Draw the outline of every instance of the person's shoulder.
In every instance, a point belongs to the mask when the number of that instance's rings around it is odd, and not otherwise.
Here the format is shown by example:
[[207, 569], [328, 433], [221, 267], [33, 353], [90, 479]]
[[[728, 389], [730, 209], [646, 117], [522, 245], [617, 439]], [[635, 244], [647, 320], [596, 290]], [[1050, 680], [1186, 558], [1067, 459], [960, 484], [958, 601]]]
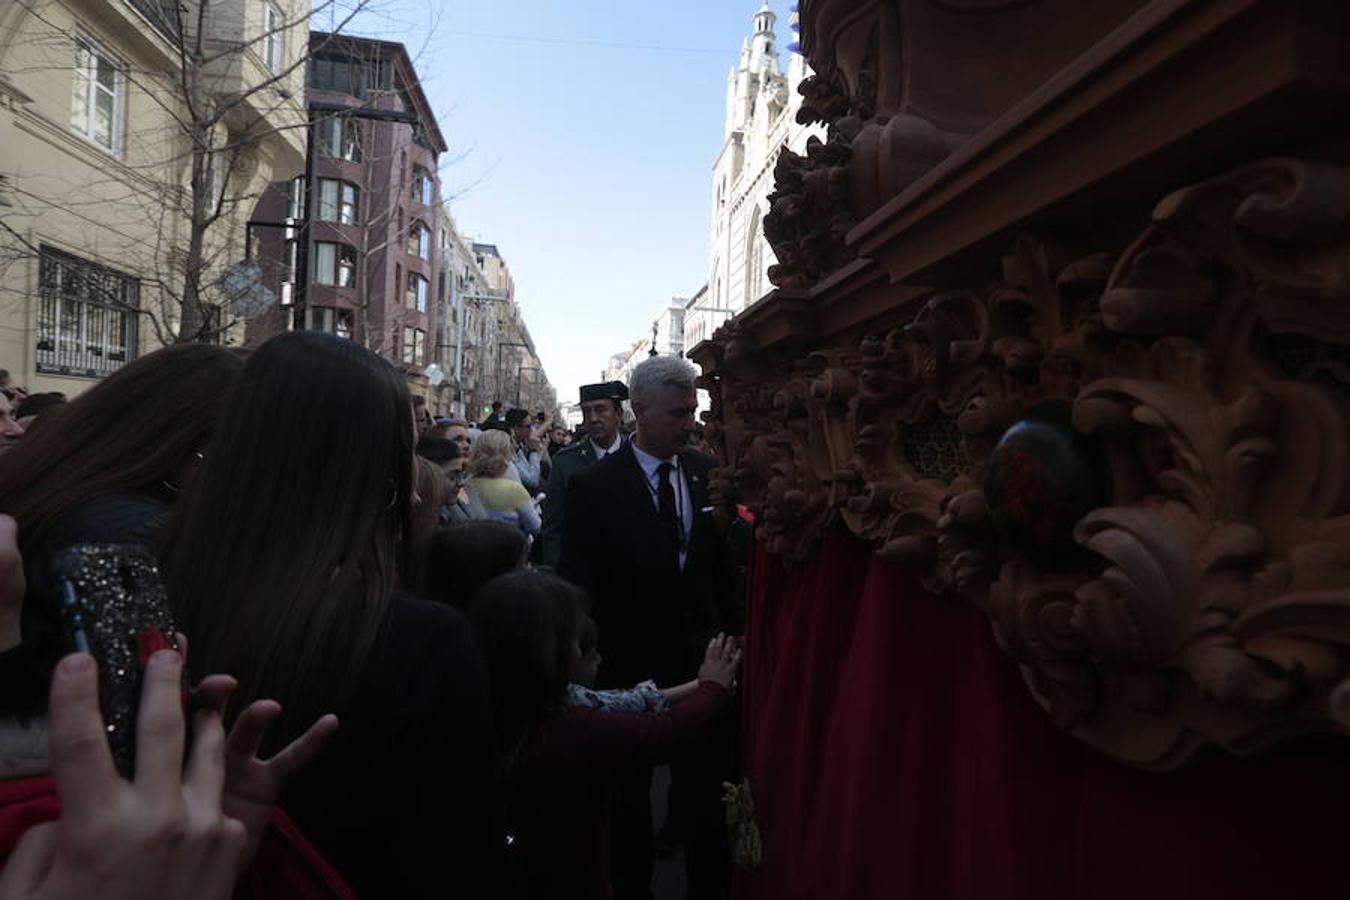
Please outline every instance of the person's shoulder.
[[588, 484], [601, 484], [612, 483], [625, 468], [635, 464], [631, 449], [626, 443], [623, 447], [588, 466], [574, 476], [574, 483], [581, 481]]
[[585, 446], [585, 442], [575, 442], [565, 446], [552, 453], [552, 458], [558, 460], [579, 458], [583, 455], [580, 450]]
[[445, 670], [456, 670], [465, 665], [478, 665], [477, 650], [470, 624], [465, 616], [451, 606], [408, 593], [401, 592], [394, 595], [388, 618], [387, 649], [393, 658], [401, 661], [400, 665]]
[[686, 448], [679, 451], [679, 455], [682, 461], [692, 469], [708, 471], [719, 466], [718, 461], [712, 456], [692, 448]]
[[156, 530], [166, 522], [170, 511], [168, 506], [153, 498], [131, 492], [118, 491], [95, 496], [79, 503], [58, 516], [49, 530], [48, 543], [53, 549], [79, 543], [148, 543]]
[[467, 632], [469, 626], [465, 617], [457, 610], [443, 603], [435, 602], [409, 593], [398, 593], [393, 598], [389, 618], [391, 632], [402, 632], [410, 634], [423, 634], [433, 632]]

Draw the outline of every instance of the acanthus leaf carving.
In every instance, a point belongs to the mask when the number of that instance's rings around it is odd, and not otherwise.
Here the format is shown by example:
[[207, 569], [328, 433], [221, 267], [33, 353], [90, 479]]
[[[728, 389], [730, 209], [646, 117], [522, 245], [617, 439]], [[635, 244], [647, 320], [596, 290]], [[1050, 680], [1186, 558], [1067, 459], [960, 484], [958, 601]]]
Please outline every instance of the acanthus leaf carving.
[[[768, 362], [735, 334], [720, 337], [726, 360], [713, 418], [723, 418], [730, 483], [763, 512], [765, 538], [788, 561], [804, 559], [825, 528], [838, 523], [875, 544], [881, 556], [919, 572], [926, 587], [969, 601], [987, 615], [1000, 647], [1021, 666], [1031, 690], [1059, 724], [1119, 759], [1146, 768], [1175, 768], [1208, 744], [1247, 754], [1286, 738], [1333, 727], [1332, 708], [1350, 722], [1350, 332], [1344, 306], [1350, 295], [1350, 170], [1329, 163], [1279, 159], [1255, 163], [1164, 197], [1137, 238], [1116, 255], [1027, 234], [1013, 241], [997, 282], [932, 293], [902, 324], [793, 361]], [[991, 455], [1011, 427], [1048, 403], [1069, 404], [1072, 432], [1102, 450], [1106, 499], [1071, 528], [1073, 551], [1038, 557], [1007, 538], [1008, 517], [985, 493]], [[835, 117], [845, 108], [821, 91], [816, 108]]]

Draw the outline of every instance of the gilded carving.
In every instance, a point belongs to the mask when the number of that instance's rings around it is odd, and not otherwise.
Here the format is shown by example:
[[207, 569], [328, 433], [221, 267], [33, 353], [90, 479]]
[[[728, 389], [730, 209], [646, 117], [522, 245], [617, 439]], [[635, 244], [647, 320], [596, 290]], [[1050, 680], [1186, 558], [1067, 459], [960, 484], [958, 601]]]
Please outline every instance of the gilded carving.
[[[1116, 255], [1028, 235], [1012, 243], [996, 282], [934, 293], [903, 324], [793, 362], [769, 362], [733, 324], [713, 340], [719, 357], [712, 421], [726, 464], [717, 478], [724, 497], [748, 503], [760, 514], [761, 536], [788, 562], [804, 559], [824, 529], [836, 523], [875, 543], [881, 555], [919, 571], [928, 586], [974, 604], [986, 614], [1001, 648], [1021, 665], [1030, 688], [1059, 724], [1119, 759], [1147, 768], [1174, 768], [1207, 744], [1246, 754], [1289, 736], [1332, 728], [1332, 709], [1350, 721], [1350, 318], [1350, 170], [1327, 163], [1280, 159], [1259, 162], [1165, 196], [1138, 237]], [[1070, 552], [1039, 556], [1009, 539], [1009, 511], [984, 495], [991, 455], [1012, 424], [1056, 402], [1070, 411], [1068, 427], [1105, 459], [1104, 503], [1075, 522]], [[820, 94], [817, 108], [838, 113], [840, 100]]]

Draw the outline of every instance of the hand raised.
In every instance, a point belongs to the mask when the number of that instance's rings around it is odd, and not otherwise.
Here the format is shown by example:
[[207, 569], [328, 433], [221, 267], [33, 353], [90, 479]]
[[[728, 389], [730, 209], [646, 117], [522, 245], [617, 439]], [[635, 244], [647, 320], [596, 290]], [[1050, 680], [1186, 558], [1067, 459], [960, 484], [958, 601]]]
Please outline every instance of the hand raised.
[[698, 681], [713, 681], [728, 689], [733, 685], [739, 668], [741, 657], [741, 650], [736, 638], [720, 633], [709, 642], [704, 659], [698, 673]]
[[[339, 723], [336, 715], [326, 715], [317, 720], [305, 733], [267, 760], [260, 759], [257, 754], [268, 728], [281, 712], [280, 704], [272, 700], [257, 700], [243, 710], [230, 730], [226, 746], [226, 775], [222, 807], [226, 814], [242, 822], [246, 828], [247, 840], [242, 852], [240, 870], [244, 870], [252, 861], [268, 826], [274, 807], [287, 780], [318, 753], [337, 732]], [[221, 710], [237, 685], [230, 676], [209, 676], [200, 683], [195, 693], [198, 703]]]
[[99, 707], [96, 662], [86, 654], [71, 654], [55, 670], [49, 701], [49, 740], [51, 764], [63, 810], [59, 820], [29, 830], [20, 841], [0, 880], [0, 900], [62, 900], [91, 897], [113, 900], [154, 897], [158, 900], [225, 900], [232, 892], [245, 835], [244, 825], [222, 812], [221, 797], [225, 774], [225, 734], [218, 711], [207, 709], [195, 714], [194, 743], [184, 770], [185, 724], [181, 701], [181, 657], [172, 650], [154, 653], [147, 666], [137, 721], [137, 750], [134, 781], [123, 780], [115, 769]]

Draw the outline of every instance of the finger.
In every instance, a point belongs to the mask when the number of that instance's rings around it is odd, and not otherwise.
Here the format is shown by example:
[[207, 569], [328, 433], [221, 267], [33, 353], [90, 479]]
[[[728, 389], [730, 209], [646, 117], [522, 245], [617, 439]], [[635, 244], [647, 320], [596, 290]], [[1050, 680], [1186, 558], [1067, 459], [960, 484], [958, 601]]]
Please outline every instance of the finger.
[[301, 736], [277, 753], [268, 763], [275, 777], [284, 780], [311, 760], [322, 750], [338, 731], [339, 721], [336, 715], [328, 714], [319, 719]]
[[1350, 679], [1339, 685], [1332, 693], [1330, 699], [1330, 706], [1333, 718], [1338, 722], [1343, 729], [1350, 730]]
[[145, 789], [150, 798], [165, 801], [176, 798], [181, 788], [185, 735], [185, 724], [181, 701], [181, 655], [174, 651], [160, 650], [152, 655], [146, 668], [137, 723], [135, 783]]
[[272, 700], [258, 700], [251, 704], [241, 712], [230, 731], [227, 743], [229, 754], [242, 754], [249, 757], [256, 755], [268, 728], [281, 712], [281, 705]]
[[211, 675], [202, 679], [192, 693], [192, 697], [199, 709], [206, 709], [223, 715], [228, 699], [237, 688], [239, 682], [231, 676], [225, 675]]
[[53, 676], [49, 702], [49, 757], [62, 806], [72, 817], [91, 816], [111, 803], [118, 786], [118, 780], [99, 707], [97, 666], [92, 656], [78, 653], [69, 655], [60, 661]]
[[12, 550], [17, 553], [17, 521], [11, 516], [0, 513], [0, 548], [7, 551]]
[[0, 897], [26, 897], [37, 894], [51, 867], [57, 844], [58, 822], [52, 821], [27, 829], [6, 862], [0, 881]]
[[185, 793], [199, 804], [198, 808], [214, 814], [219, 812], [225, 780], [225, 756], [226, 740], [222, 717], [218, 711], [205, 709], [195, 713], [193, 741], [184, 788]]
[[186, 668], [188, 660], [188, 653], [189, 647], [187, 635], [180, 631], [175, 631], [175, 639], [178, 650], [182, 658], [183, 666]]

